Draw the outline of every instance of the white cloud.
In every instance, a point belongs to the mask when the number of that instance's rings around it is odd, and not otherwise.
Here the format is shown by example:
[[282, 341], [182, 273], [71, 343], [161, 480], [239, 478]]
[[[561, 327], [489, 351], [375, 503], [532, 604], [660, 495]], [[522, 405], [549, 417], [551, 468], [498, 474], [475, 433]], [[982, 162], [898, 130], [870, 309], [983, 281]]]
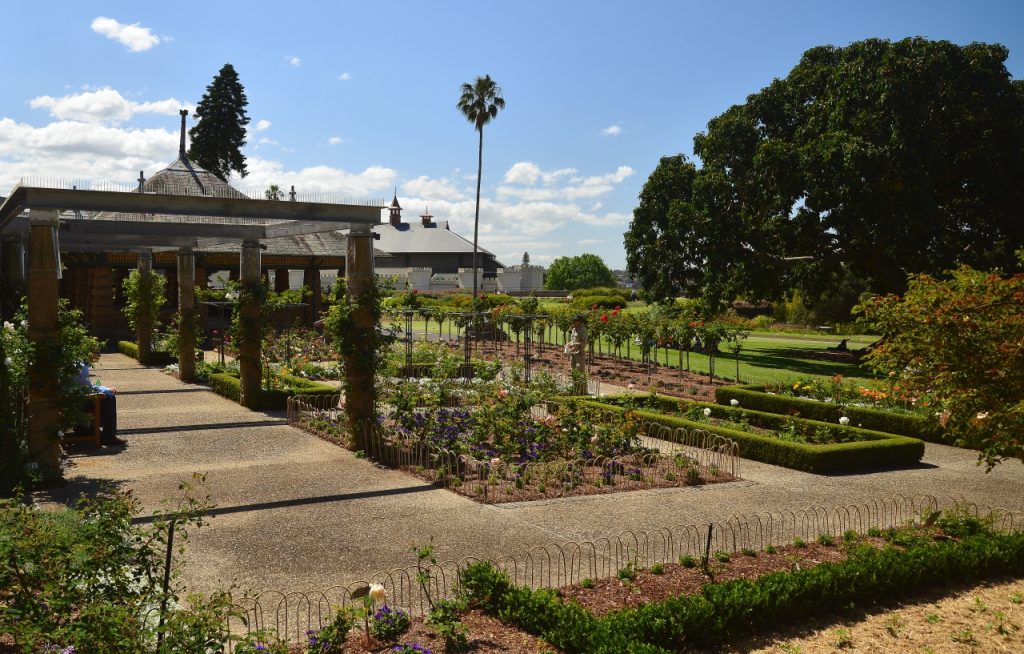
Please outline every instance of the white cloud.
[[576, 242], [579, 245], [593, 245], [602, 244], [606, 242], [604, 239], [583, 239]]
[[621, 123], [617, 123], [608, 127], [607, 127], [602, 130], [602, 134], [606, 136], [610, 136], [614, 137], [620, 135], [622, 131]]
[[570, 200], [595, 198], [613, 191], [615, 186], [634, 174], [634, 170], [628, 166], [619, 166], [615, 172], [597, 176], [579, 177], [575, 168], [564, 168], [549, 172], [545, 172], [536, 165], [528, 162], [520, 162], [513, 165], [506, 173], [503, 179], [505, 185], [499, 186], [497, 190], [498, 199], [509, 199], [514, 198], [528, 202], [538, 202], [556, 200]]
[[68, 95], [57, 98], [50, 96], [40, 96], [29, 100], [29, 107], [37, 109], [47, 109], [52, 116], [61, 120], [89, 122], [104, 122], [119, 123], [129, 120], [137, 114], [146, 113], [176, 116], [182, 107], [190, 111], [195, 107], [190, 103], [184, 103], [174, 98], [148, 102], [136, 102], [125, 98], [115, 89], [105, 87], [97, 90]]
[[270, 128], [272, 124], [271, 121], [263, 119], [265, 120], [260, 120], [256, 123], [255, 127], [255, 131], [264, 131]]
[[338, 79], [342, 81], [347, 81], [351, 79], [351, 75], [347, 72], [343, 72], [339, 77]]
[[103, 16], [99, 16], [92, 21], [91, 27], [93, 31], [106, 37], [117, 41], [124, 45], [132, 52], [141, 52], [149, 49], [164, 41], [171, 40], [153, 34], [150, 28], [141, 27], [139, 23], [124, 24], [114, 19]]
[[258, 139], [257, 143], [261, 145], [277, 145], [278, 142], [265, 136]]
[[450, 179], [433, 179], [426, 176], [421, 176], [402, 184], [402, 189], [404, 194], [415, 196], [419, 199], [426, 201], [444, 200], [453, 201], [465, 199], [466, 195], [458, 189]]
[[239, 188], [265, 188], [271, 184], [277, 184], [283, 188], [294, 185], [298, 193], [337, 193], [352, 197], [360, 197], [377, 194], [382, 195], [393, 186], [397, 173], [394, 169], [381, 166], [371, 166], [359, 173], [351, 173], [345, 170], [324, 165], [311, 166], [298, 170], [286, 170], [281, 162], [253, 157], [247, 159], [248, 176], [238, 182]]
[[340, 137], [336, 136], [332, 136], [327, 139], [328, 144], [332, 146], [342, 144], [345, 140]]
[[59, 121], [38, 128], [3, 117], [0, 121], [0, 189], [3, 194], [22, 177], [30, 177], [105, 180], [133, 180], [142, 169], [147, 176], [167, 166], [176, 156], [178, 144], [178, 131], [158, 129], [129, 129], [75, 121]]
[[300, 67], [302, 62], [300, 57], [292, 55], [289, 55], [284, 58], [291, 66], [296, 67]]

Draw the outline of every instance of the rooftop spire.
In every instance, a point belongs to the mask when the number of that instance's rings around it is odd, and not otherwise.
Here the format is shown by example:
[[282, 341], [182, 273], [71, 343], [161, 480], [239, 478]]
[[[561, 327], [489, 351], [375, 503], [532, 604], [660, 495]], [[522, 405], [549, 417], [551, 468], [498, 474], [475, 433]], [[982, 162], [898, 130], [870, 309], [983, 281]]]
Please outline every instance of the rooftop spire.
[[184, 157], [186, 150], [185, 146], [186, 142], [186, 119], [189, 112], [186, 108], [179, 111], [181, 118], [179, 152], [179, 157]]

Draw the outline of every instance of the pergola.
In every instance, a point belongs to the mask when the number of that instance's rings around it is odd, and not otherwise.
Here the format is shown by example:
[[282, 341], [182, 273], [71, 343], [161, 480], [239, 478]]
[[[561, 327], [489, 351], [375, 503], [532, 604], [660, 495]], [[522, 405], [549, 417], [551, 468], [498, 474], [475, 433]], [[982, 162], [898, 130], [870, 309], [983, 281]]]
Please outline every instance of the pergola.
[[[195, 307], [195, 249], [208, 242], [240, 241], [240, 282], [246, 287], [259, 285], [261, 241], [276, 237], [348, 229], [345, 268], [349, 297], [361, 297], [373, 288], [373, 226], [381, 223], [382, 201], [355, 204], [300, 201], [293, 193], [291, 201], [248, 198], [228, 186], [230, 193], [207, 187], [198, 195], [191, 189], [167, 189], [155, 192], [127, 187], [78, 188], [69, 183], [21, 182], [0, 205], [0, 269], [6, 295], [23, 292], [27, 284], [30, 340], [39, 348], [57, 343], [58, 281], [60, 277], [60, 251], [139, 251], [139, 269], [147, 271], [152, 267], [152, 247], [177, 249], [178, 304], [183, 313]], [[55, 437], [60, 423], [56, 381], [44, 370], [34, 370], [29, 382], [29, 457], [36, 462], [56, 467], [60, 451]], [[251, 297], [240, 306], [243, 330], [239, 354], [242, 402], [248, 405], [261, 389], [259, 305]], [[194, 377], [194, 335], [185, 327], [179, 334], [179, 363], [182, 380]], [[140, 352], [148, 348], [148, 330], [139, 330]], [[364, 322], [358, 329], [374, 329]], [[364, 407], [352, 407], [355, 415]]]

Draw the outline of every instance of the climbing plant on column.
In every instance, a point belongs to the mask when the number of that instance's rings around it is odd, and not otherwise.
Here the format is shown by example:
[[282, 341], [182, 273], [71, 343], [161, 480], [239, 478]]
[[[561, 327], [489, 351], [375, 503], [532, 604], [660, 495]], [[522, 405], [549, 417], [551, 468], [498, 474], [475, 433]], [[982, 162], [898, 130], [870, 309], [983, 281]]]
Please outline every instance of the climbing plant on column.
[[[124, 313], [132, 329], [139, 333], [145, 333], [150, 334], [159, 324], [159, 314], [161, 306], [166, 302], [166, 279], [160, 274], [152, 270], [144, 273], [135, 268], [125, 279], [122, 284], [125, 300]], [[148, 352], [144, 354], [140, 348], [140, 358], [148, 358]]]

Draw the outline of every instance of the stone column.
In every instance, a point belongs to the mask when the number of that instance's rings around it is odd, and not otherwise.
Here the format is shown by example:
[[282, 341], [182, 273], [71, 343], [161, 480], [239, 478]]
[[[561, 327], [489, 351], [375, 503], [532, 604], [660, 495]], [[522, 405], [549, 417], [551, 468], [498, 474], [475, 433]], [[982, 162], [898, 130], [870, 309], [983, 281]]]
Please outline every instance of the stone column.
[[20, 234], [4, 235], [0, 251], [0, 296], [0, 317], [4, 320], [11, 320], [19, 308], [22, 296], [25, 290], [25, 248], [23, 238]]
[[195, 307], [195, 255], [191, 247], [182, 247], [177, 254], [178, 309], [180, 317], [178, 333], [178, 349], [179, 375], [181, 380], [187, 382], [195, 381], [195, 334], [194, 329], [198, 320], [198, 312]]
[[57, 232], [59, 225], [58, 211], [32, 209], [30, 213], [30, 233], [28, 271], [28, 334], [36, 352], [36, 360], [30, 372], [29, 384], [28, 456], [30, 461], [55, 470], [59, 469], [59, 447], [57, 432], [60, 427], [60, 409], [58, 391], [59, 380], [53, 377], [55, 360], [59, 355], [60, 344], [58, 330], [58, 287]]
[[345, 272], [348, 298], [353, 305], [353, 333], [351, 337], [360, 347], [355, 353], [345, 358], [347, 415], [355, 449], [364, 449], [367, 432], [375, 417], [375, 323], [372, 307], [361, 305], [360, 301], [373, 292], [375, 284], [373, 269], [373, 234], [369, 225], [354, 225], [348, 234]]
[[[197, 261], [195, 269], [195, 286], [204, 291], [208, 288], [209, 278], [206, 267], [202, 265]], [[198, 307], [198, 320], [203, 334], [208, 333], [209, 309], [208, 305], [200, 304]]]
[[238, 344], [241, 388], [241, 403], [250, 408], [256, 407], [261, 387], [261, 328], [260, 321], [262, 310], [261, 304], [258, 299], [262, 294], [260, 290], [262, 285], [260, 244], [256, 241], [245, 241], [242, 245], [240, 259], [240, 275], [244, 296], [240, 308], [240, 335], [241, 343]]
[[[144, 298], [137, 323], [137, 332], [136, 336], [140, 363], [148, 364], [151, 358], [153, 325], [151, 317], [152, 313], [150, 305], [154, 298]], [[152, 250], [145, 249], [140, 252], [138, 260], [138, 268], [141, 284], [152, 272]]]
[[274, 291], [278, 293], [289, 290], [289, 269], [285, 268], [276, 268], [275, 272]]
[[304, 270], [304, 276], [303, 285], [309, 288], [311, 295], [305, 300], [308, 304], [306, 311], [306, 323], [308, 327], [312, 327], [315, 322], [319, 319], [321, 308], [321, 296], [322, 292], [321, 283], [321, 278], [319, 269], [311, 267]]

